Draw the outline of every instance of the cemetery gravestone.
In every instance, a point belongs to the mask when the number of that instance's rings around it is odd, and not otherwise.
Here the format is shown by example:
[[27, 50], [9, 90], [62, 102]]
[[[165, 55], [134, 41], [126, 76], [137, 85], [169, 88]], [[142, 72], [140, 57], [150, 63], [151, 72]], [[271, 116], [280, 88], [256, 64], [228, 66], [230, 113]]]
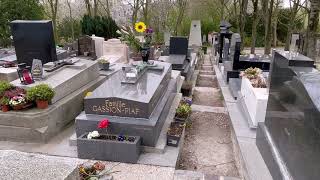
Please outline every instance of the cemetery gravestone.
[[95, 46], [95, 50], [97, 58], [101, 58], [99, 57], [103, 56], [104, 46], [103, 48], [104, 42], [104, 38], [102, 37], [98, 37], [94, 35], [92, 35], [92, 39], [94, 40]]
[[164, 38], [165, 46], [170, 46], [170, 39], [171, 35], [169, 31], [168, 33], [167, 30], [164, 34]]
[[110, 128], [108, 128], [108, 133], [113, 134], [120, 134], [134, 136], [138, 136], [142, 138], [142, 145], [149, 146], [155, 146], [161, 130], [173, 100], [172, 96], [176, 93], [177, 80], [171, 79], [171, 64], [167, 63], [154, 61], [154, 65], [158, 67], [163, 67], [163, 70], [152, 69], [145, 69], [135, 83], [123, 83], [127, 71], [119, 71], [106, 80], [103, 84], [93, 91], [91, 96], [85, 98], [84, 104], [85, 104], [84, 112], [79, 115], [76, 119], [76, 135], [78, 137], [87, 132], [97, 130], [97, 125], [102, 117], [110, 120]]
[[103, 57], [104, 57], [109, 60], [110, 63], [127, 63], [128, 61], [128, 46], [120, 41], [119, 39], [110, 39], [106, 41], [105, 40], [103, 47], [104, 48], [103, 53]]
[[202, 45], [201, 27], [201, 23], [200, 20], [193, 20], [191, 23], [191, 25], [189, 37], [189, 45], [190, 47], [194, 45], [198, 47], [201, 47]]
[[320, 109], [319, 104], [320, 72], [313, 68], [314, 61], [300, 54], [296, 56], [292, 56], [288, 53], [275, 51], [270, 74], [269, 95], [265, 122], [259, 124], [256, 141], [258, 147], [274, 179], [297, 179], [315, 180], [319, 179], [320, 174], [319, 170], [320, 162], [320, 144], [319, 125]]
[[95, 43], [93, 39], [89, 36], [85, 35], [87, 36], [80, 37], [78, 40], [78, 55], [83, 56], [83, 55], [85, 56], [89, 56], [95, 59], [96, 57], [95, 47]]

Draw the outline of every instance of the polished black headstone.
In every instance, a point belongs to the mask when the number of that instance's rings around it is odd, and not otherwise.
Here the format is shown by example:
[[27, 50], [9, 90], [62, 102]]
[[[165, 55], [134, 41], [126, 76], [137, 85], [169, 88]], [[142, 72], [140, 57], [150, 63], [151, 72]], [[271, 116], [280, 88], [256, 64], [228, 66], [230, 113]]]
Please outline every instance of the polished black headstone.
[[169, 51], [170, 55], [174, 54], [175, 55], [187, 55], [188, 53], [188, 38], [186, 37], [170, 37], [170, 46]]
[[125, 117], [144, 118], [148, 119], [157, 104], [169, 82], [171, 77], [171, 65], [167, 63], [156, 62], [154, 63], [160, 66], [163, 66], [163, 71], [156, 70], [150, 69], [146, 70], [143, 74], [135, 84], [126, 84], [121, 82], [125, 79], [124, 78], [123, 70], [116, 73], [96, 89], [93, 91], [91, 96], [85, 98], [84, 102], [85, 110], [85, 114], [94, 114], [116, 116]]
[[318, 180], [320, 176], [320, 118], [320, 72], [313, 68], [313, 60], [301, 55], [293, 56], [289, 53], [279, 52], [275, 52], [270, 71], [269, 99], [267, 107], [265, 123], [260, 123], [257, 132], [257, 145], [274, 179], [281, 180], [287, 179], [304, 180]]

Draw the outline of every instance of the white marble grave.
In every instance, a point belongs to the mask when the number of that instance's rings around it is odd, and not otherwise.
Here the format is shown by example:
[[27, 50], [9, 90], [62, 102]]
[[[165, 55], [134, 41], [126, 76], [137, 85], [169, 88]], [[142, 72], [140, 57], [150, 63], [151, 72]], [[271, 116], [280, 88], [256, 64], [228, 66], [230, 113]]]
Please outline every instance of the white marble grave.
[[103, 37], [99, 37], [94, 35], [93, 34], [91, 38], [94, 40], [95, 46], [95, 50], [97, 58], [101, 58], [99, 57], [103, 56], [104, 46], [103, 48], [104, 43], [104, 39]]
[[109, 39], [109, 40], [104, 42], [103, 49], [103, 56], [104, 58], [109, 60], [110, 63], [128, 63], [128, 46], [120, 41], [119, 39]]
[[202, 42], [201, 29], [201, 24], [200, 20], [193, 20], [191, 23], [190, 33], [189, 38], [189, 45], [190, 47], [194, 45], [198, 46], [198, 47], [202, 46]]
[[254, 88], [248, 78], [243, 77], [242, 80], [241, 89], [241, 93], [243, 97], [244, 102], [246, 106], [251, 120], [254, 127], [255, 125], [255, 128], [258, 124], [258, 122], [264, 122], [265, 120], [267, 105], [268, 97], [268, 93], [267, 88]]

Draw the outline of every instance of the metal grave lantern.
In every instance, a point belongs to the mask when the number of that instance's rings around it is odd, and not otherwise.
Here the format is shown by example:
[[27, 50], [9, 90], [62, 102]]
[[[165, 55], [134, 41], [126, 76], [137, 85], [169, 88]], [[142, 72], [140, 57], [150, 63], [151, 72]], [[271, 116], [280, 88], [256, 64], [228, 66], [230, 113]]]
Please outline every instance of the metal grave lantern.
[[26, 85], [34, 83], [34, 81], [31, 71], [31, 67], [26, 65], [26, 63], [20, 63], [22, 64], [18, 64], [18, 68], [17, 70], [19, 77], [20, 80], [22, 84]]

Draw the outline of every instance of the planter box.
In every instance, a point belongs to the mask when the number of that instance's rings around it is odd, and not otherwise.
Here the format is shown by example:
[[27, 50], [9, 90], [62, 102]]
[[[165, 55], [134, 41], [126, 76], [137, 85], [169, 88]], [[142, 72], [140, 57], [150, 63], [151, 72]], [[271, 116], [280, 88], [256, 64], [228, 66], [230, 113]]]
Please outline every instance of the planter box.
[[249, 115], [253, 125], [256, 126], [258, 125], [258, 122], [264, 122], [265, 120], [266, 110], [267, 106], [268, 96], [267, 88], [254, 88], [248, 78], [242, 78], [241, 91], [245, 105], [246, 105]]
[[177, 122], [183, 123], [188, 122], [190, 118], [190, 113], [187, 118], [183, 118], [177, 117], [175, 114], [174, 120]]
[[[182, 131], [180, 135], [179, 136], [169, 135], [167, 132], [167, 145], [170, 146], [174, 147], [178, 147], [179, 145], [180, 140], [183, 133], [183, 128], [185, 127], [182, 127]], [[183, 125], [183, 123], [179, 122], [172, 122], [170, 127], [169, 128], [173, 125]]]
[[133, 142], [112, 140], [92, 139], [87, 139], [86, 137], [88, 133], [85, 133], [78, 138], [77, 141], [78, 157], [82, 159], [90, 159], [108, 161], [113, 161], [129, 163], [136, 163], [138, 160], [140, 155], [141, 149], [141, 138], [138, 136], [129, 136], [131, 137], [135, 137], [135, 141]]

